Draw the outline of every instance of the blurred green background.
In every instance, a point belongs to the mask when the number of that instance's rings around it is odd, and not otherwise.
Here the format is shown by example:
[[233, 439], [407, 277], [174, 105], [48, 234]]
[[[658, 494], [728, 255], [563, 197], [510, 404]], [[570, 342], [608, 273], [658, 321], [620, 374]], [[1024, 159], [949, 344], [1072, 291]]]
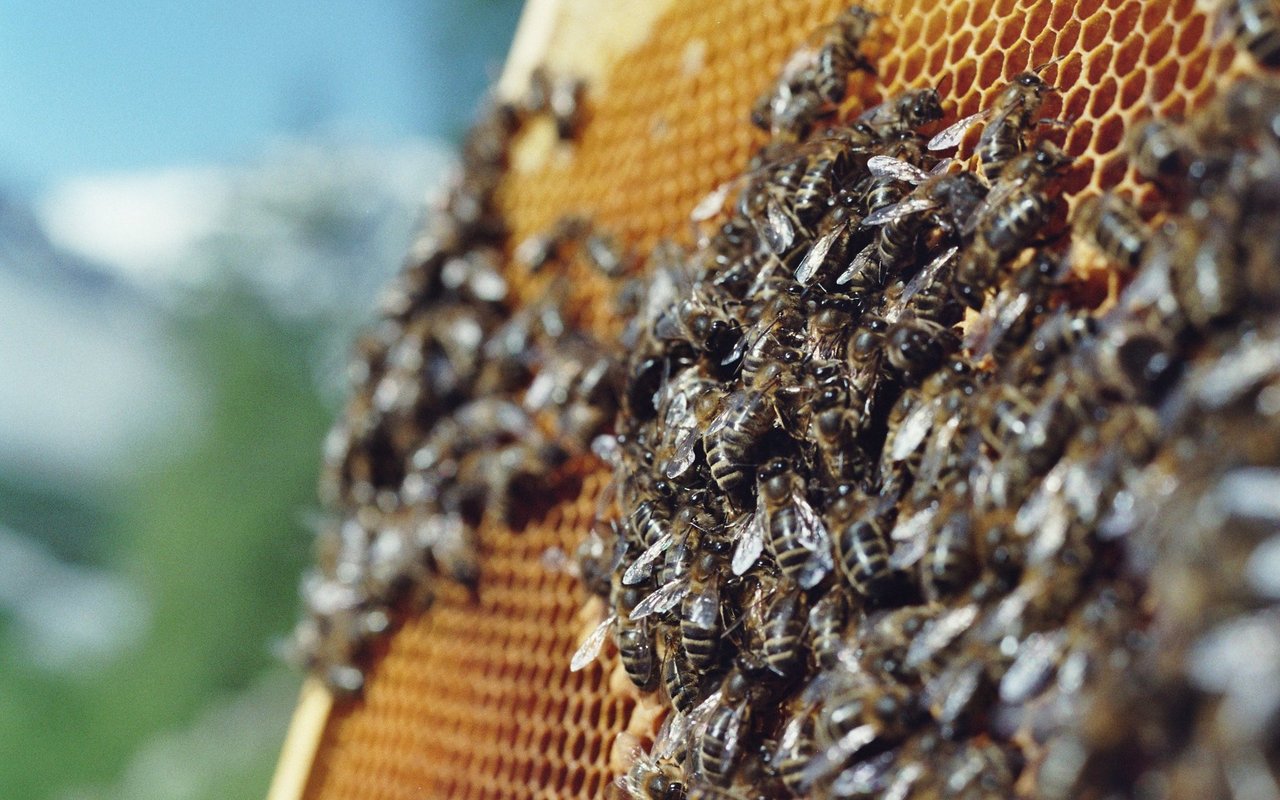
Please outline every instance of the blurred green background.
[[90, 14], [67, 2], [20, 1], [0, 9], [0, 314], [0, 796], [8, 800], [263, 798], [301, 681], [272, 654], [297, 617], [297, 578], [309, 558], [320, 442], [343, 399], [346, 344], [369, 314], [377, 288], [398, 267], [431, 192], [446, 176], [457, 139], [502, 60], [520, 9], [515, 0], [340, 2], [121, 3]]

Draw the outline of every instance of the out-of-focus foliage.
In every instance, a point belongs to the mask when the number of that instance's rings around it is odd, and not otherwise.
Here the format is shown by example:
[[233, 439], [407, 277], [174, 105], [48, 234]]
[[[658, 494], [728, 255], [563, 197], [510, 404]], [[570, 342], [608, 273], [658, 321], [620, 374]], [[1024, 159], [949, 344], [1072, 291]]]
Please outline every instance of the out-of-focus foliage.
[[[297, 578], [310, 557], [320, 443], [343, 395], [342, 365], [352, 333], [370, 314], [375, 291], [400, 264], [432, 185], [443, 180], [449, 138], [457, 137], [501, 62], [522, 3], [515, 0], [427, 0], [369, 12], [391, 16], [421, 44], [411, 81], [424, 113], [408, 127], [431, 139], [398, 140], [376, 121], [364, 132], [358, 119], [316, 117], [282, 130], [296, 138], [264, 145], [258, 160], [223, 166], [167, 164], [153, 172], [67, 176], [29, 198], [12, 194], [0, 174], [0, 310], [10, 328], [0, 330], [0, 501], [0, 800], [245, 800], [264, 796], [302, 677], [278, 664], [271, 649], [297, 619]], [[16, 175], [54, 175], [55, 166], [6, 162], [31, 147], [0, 155]], [[291, 102], [309, 103], [305, 79]], [[211, 146], [208, 160], [224, 159], [227, 151]]]

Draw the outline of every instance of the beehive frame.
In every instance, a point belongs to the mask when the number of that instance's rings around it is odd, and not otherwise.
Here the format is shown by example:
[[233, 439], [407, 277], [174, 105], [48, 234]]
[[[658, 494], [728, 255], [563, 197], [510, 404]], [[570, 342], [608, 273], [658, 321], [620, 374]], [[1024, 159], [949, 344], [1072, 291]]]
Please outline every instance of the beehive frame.
[[[430, 613], [408, 620], [377, 656], [365, 698], [330, 712], [318, 689], [305, 690], [293, 751], [286, 751], [272, 798], [479, 797], [599, 796], [651, 729], [657, 701], [638, 697], [613, 658], [578, 674], [568, 672], [569, 653], [603, 612], [587, 603], [572, 576], [546, 568], [541, 555], [549, 549], [571, 550], [588, 526], [605, 473], [598, 464], [584, 460], [572, 466], [582, 477], [580, 496], [567, 499], [517, 537], [493, 527], [480, 531], [485, 575], [475, 597], [459, 587], [443, 589]], [[687, 237], [689, 209], [706, 193], [741, 169], [763, 136], [745, 122], [751, 103], [805, 34], [840, 11], [843, 3], [736, 1], [712, 3], [621, 3], [604, 10], [587, 3], [531, 2], [500, 90], [516, 93], [531, 66], [539, 62], [589, 79], [588, 120], [579, 141], [564, 146], [535, 124], [517, 141], [512, 172], [500, 196], [517, 243], [568, 212], [586, 213], [643, 252], [662, 236]], [[1063, 90], [1045, 111], [1072, 122], [1063, 144], [1081, 162], [1068, 188], [1075, 200], [1107, 187], [1137, 192], [1122, 149], [1125, 131], [1149, 115], [1177, 116], [1201, 104], [1233, 68], [1234, 50], [1210, 37], [1210, 25], [1193, 0], [1174, 2], [912, 2], [866, 3], [886, 20], [877, 81], [857, 79], [849, 106], [912, 86], [936, 85], [951, 118], [975, 112], [1012, 73], [1061, 58], [1045, 75]], [[576, 322], [603, 335], [616, 334], [620, 322], [601, 313], [607, 284], [585, 270], [571, 274], [582, 312]], [[512, 276], [518, 292], [529, 298], [543, 286]]]

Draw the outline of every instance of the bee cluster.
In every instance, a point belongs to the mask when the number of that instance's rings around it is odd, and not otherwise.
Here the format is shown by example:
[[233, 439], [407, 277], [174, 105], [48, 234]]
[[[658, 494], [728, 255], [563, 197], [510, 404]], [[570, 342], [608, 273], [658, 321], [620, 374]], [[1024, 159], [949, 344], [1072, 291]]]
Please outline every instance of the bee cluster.
[[580, 81], [550, 79], [538, 70], [528, 97], [521, 103], [496, 105], [472, 130], [463, 148], [463, 169], [414, 247], [409, 263], [383, 294], [377, 324], [359, 340], [351, 371], [352, 398], [325, 443], [321, 498], [334, 516], [317, 534], [317, 566], [304, 576], [302, 591], [306, 614], [294, 633], [289, 655], [341, 693], [355, 693], [363, 687], [365, 662], [372, 641], [391, 627], [397, 606], [427, 604], [437, 575], [474, 585], [480, 570], [475, 538], [476, 527], [490, 517], [518, 530], [546, 501], [565, 461], [581, 453], [615, 415], [619, 380], [616, 357], [602, 342], [566, 324], [562, 287], [554, 283], [540, 296], [517, 305], [503, 271], [508, 230], [495, 208], [494, 193], [505, 171], [510, 143], [523, 123], [535, 115], [550, 114], [562, 136], [572, 136], [579, 123]]
[[[945, 113], [934, 89], [911, 89], [847, 121], [837, 117], [850, 72], [873, 69], [862, 48], [876, 18], [855, 6], [792, 56], [752, 117], [772, 134], [741, 177], [720, 187], [692, 211], [696, 244], [656, 247], [622, 343], [628, 354], [617, 430], [592, 444], [615, 475], [578, 560], [587, 589], [604, 598], [610, 611], [573, 656], [572, 669], [586, 668], [611, 638], [630, 681], [665, 698], [671, 708], [651, 747], [617, 785], [636, 798], [1111, 796], [1147, 792], [1176, 797], [1225, 796], [1229, 786], [1276, 787], [1280, 568], [1271, 490], [1280, 487], [1275, 434], [1280, 363], [1276, 328], [1280, 85], [1262, 78], [1241, 83], [1187, 124], [1154, 123], [1134, 137], [1133, 161], [1168, 197], [1167, 223], [1153, 230], [1122, 197], [1103, 194], [1064, 224], [1058, 195], [1072, 159], [1042, 134], [1041, 106], [1054, 89], [1036, 68], [1012, 78], [991, 107], [928, 136]], [[1105, 310], [1078, 307], [1090, 281], [1076, 271], [1070, 232], [1128, 286]], [[966, 161], [941, 158], [980, 123], [983, 133]], [[1202, 562], [1223, 556], [1220, 576]]]

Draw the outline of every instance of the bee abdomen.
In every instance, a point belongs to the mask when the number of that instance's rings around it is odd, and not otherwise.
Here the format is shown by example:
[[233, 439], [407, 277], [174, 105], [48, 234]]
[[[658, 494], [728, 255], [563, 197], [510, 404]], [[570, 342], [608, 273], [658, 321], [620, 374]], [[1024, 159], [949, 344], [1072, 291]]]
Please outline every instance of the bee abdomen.
[[617, 644], [621, 660], [625, 671], [636, 687], [644, 691], [650, 691], [655, 687], [659, 676], [656, 666], [656, 655], [652, 633], [645, 624], [624, 627], [619, 631]]
[[892, 575], [887, 544], [879, 531], [870, 523], [860, 520], [842, 528], [836, 543], [841, 567], [846, 577], [855, 590], [865, 597], [874, 598], [886, 589], [892, 582]]

